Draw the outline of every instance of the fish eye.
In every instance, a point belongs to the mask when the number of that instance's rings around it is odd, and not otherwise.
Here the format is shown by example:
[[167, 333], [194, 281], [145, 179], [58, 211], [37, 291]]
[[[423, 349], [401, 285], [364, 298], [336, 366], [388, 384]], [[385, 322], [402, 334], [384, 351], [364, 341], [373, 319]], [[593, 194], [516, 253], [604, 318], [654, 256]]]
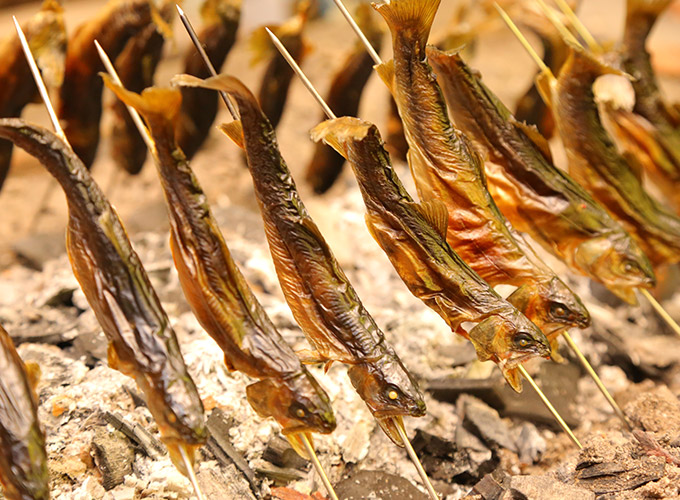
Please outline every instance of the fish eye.
[[303, 406], [298, 403], [295, 403], [291, 405], [290, 409], [290, 413], [293, 415], [298, 418], [302, 418], [306, 417], [308, 412], [307, 411]]
[[560, 303], [556, 302], [554, 302], [551, 306], [550, 311], [552, 316], [556, 317], [561, 318], [565, 317], [567, 314], [567, 310], [566, 306]]
[[525, 333], [520, 333], [515, 337], [514, 341], [516, 345], [522, 348], [525, 348], [529, 346], [533, 341], [532, 337], [529, 334]]
[[628, 260], [624, 262], [623, 268], [626, 273], [629, 273], [638, 270], [638, 267], [636, 263], [632, 261]]
[[395, 386], [391, 384], [388, 384], [385, 389], [385, 393], [388, 399], [395, 401], [400, 398], [401, 394], [400, 390]]

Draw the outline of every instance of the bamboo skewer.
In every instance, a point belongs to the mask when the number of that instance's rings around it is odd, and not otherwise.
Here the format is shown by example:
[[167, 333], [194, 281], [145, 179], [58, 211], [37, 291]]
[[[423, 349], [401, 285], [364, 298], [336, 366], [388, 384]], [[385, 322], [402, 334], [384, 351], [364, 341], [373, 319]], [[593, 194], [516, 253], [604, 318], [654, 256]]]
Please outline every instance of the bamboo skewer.
[[[308, 437], [305, 433], [301, 433], [302, 440], [311, 458], [311, 460], [325, 487], [332, 500], [339, 500], [335, 492], [325, 471], [321, 465]], [[151, 153], [155, 161], [158, 162], [157, 152], [149, 131], [143, 121], [138, 112], [132, 106], [125, 105]], [[101, 59], [107, 71], [115, 83], [122, 86], [120, 79], [110, 59], [97, 41], [95, 43]], [[189, 477], [196, 490], [196, 493], [200, 500], [202, 499], [200, 492], [197, 488], [197, 483], [192, 468]]]
[[[210, 60], [191, 23], [182, 8], [177, 4], [175, 5], [182, 23], [196, 49], [212, 76], [217, 76], [216, 69]], [[227, 93], [223, 91], [218, 91], [221, 97], [228, 109], [233, 119], [235, 120], [239, 119], [239, 115], [238, 111], [232, 102]]]
[[603, 50], [601, 45], [596, 40], [567, 3], [565, 0], [555, 0], [555, 2], [579, 34], [586, 42], [589, 48], [594, 52], [602, 52]]
[[[290, 54], [285, 47], [269, 28], [265, 28], [272, 41], [277, 49], [292, 68], [305, 86], [322, 108], [329, 119], [334, 119], [338, 117], [336, 116], [294, 59]], [[434, 489], [419, 459], [409, 441], [404, 426], [403, 419], [401, 416], [391, 417], [397, 429], [409, 456], [413, 462], [416, 469], [432, 500], [438, 500], [440, 497]]]
[[179, 448], [181, 456], [187, 471], [188, 477], [194, 489], [197, 499], [198, 500], [206, 500], [201, 490], [193, 467], [184, 447], [180, 446]]
[[581, 45], [574, 35], [569, 30], [561, 21], [557, 16], [556, 12], [547, 5], [544, 0], [535, 0], [546, 17], [553, 25], [559, 32], [562, 37], [566, 40], [580, 47]]
[[545, 395], [539, 388], [536, 383], [526, 370], [522, 364], [519, 364], [518, 367], [521, 373], [534, 389], [542, 400], [544, 404], [563, 429], [580, 450], [583, 448], [581, 444], [569, 427]]
[[648, 290], [644, 289], [639, 289], [640, 293], [645, 297], [656, 311], [673, 330], [680, 337], [680, 327], [675, 321], [661, 305], [651, 294]]

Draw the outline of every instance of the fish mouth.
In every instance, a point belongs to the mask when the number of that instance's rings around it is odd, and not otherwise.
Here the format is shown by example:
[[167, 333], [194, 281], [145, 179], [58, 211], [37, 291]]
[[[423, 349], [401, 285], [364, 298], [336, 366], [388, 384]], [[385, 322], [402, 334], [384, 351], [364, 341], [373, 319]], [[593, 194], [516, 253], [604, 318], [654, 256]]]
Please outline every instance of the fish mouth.
[[394, 444], [400, 447], [405, 447], [398, 429], [396, 420], [399, 415], [393, 415], [395, 416], [383, 417], [376, 417], [376, 419], [381, 428]]

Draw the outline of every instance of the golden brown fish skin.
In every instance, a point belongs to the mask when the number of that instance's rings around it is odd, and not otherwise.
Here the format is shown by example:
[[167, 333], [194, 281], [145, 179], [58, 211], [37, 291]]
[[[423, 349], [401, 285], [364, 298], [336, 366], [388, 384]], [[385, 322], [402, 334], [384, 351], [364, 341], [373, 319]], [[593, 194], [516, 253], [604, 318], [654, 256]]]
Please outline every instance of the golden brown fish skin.
[[86, 168], [66, 143], [47, 130], [27, 124], [19, 119], [1, 119], [0, 124], [0, 135], [11, 140], [42, 163], [61, 185], [66, 195], [69, 211], [66, 244], [73, 271], [109, 342], [109, 365], [134, 378], [146, 397], [147, 404], [158, 425], [162, 439], [168, 447], [175, 464], [181, 471], [185, 469], [179, 454], [179, 447], [186, 447], [190, 457], [193, 448], [202, 445], [207, 437], [202, 402], [184, 363], [175, 334], [140, 261], [129, 241], [124, 228], [115, 211], [91, 177]]
[[[203, 26], [199, 32], [198, 37], [214, 67], [219, 72], [235, 42], [241, 14], [241, 0], [206, 0], [202, 7]], [[208, 136], [218, 112], [219, 100], [217, 93], [205, 89], [184, 87], [182, 91], [182, 110], [176, 134], [179, 145], [189, 160], [196, 154]], [[206, 79], [211, 74], [194, 46], [189, 46], [184, 61], [184, 73]]]
[[102, 112], [102, 82], [97, 73], [104, 70], [93, 40], [98, 41], [110, 58], [115, 59], [123, 49], [128, 39], [151, 23], [152, 6], [149, 0], [111, 0], [97, 16], [78, 27], [68, 42], [64, 80], [60, 93], [59, 103], [57, 112], [69, 142], [78, 156], [89, 169], [95, 158], [100, 136], [99, 124]]
[[[50, 90], [58, 88], [62, 84], [64, 58], [66, 47], [66, 37], [63, 16], [63, 10], [57, 0], [46, 0], [39, 11], [22, 27], [47, 86]], [[0, 44], [0, 59], [2, 63], [0, 70], [0, 117], [19, 117], [25, 106], [37, 97], [37, 89], [17, 35], [14, 33]], [[13, 146], [11, 141], [0, 140], [0, 190], [9, 172]]]
[[467, 65], [459, 54], [444, 53], [432, 47], [427, 47], [428, 60], [437, 75], [456, 126], [473, 140], [478, 153], [486, 158], [485, 167], [490, 190], [501, 211], [516, 228], [527, 233], [574, 269], [603, 284], [624, 300], [635, 303], [635, 288], [642, 287], [650, 288], [656, 284], [650, 262], [638, 246], [619, 224], [580, 186], [566, 174], [553, 165], [547, 142], [524, 124], [518, 122], [501, 102], [484, 84], [478, 74]]
[[[326, 102], [336, 116], [357, 116], [360, 100], [365, 86], [373, 71], [374, 62], [362, 44], [357, 44], [333, 77], [331, 85], [326, 98]], [[317, 194], [323, 194], [331, 188], [341, 173], [345, 159], [331, 148], [321, 143], [317, 143], [313, 156], [306, 170], [305, 179]], [[372, 22], [372, 10], [368, 4], [360, 4], [355, 15], [358, 24], [372, 46], [379, 52], [382, 45], [383, 32], [376, 23]]]
[[[421, 201], [437, 198], [447, 205], [449, 215], [447, 241], [456, 251], [479, 275], [493, 286], [502, 283], [521, 287], [526, 284], [536, 292], [533, 298], [537, 303], [536, 310], [543, 306], [545, 313], [529, 317], [535, 323], [549, 317], [550, 323], [537, 325], [550, 331], [558, 327], [583, 326], [589, 324], [589, 314], [578, 297], [539, 259], [526, 243], [517, 244], [518, 235], [512, 233], [488, 191], [481, 160], [466, 137], [450, 123], [442, 92], [426, 59], [425, 43], [440, 0], [393, 0], [388, 4], [374, 6], [385, 19], [392, 33], [395, 59], [377, 68], [394, 95], [403, 121], [407, 140], [409, 144], [409, 163]], [[559, 287], [561, 292], [553, 298], [547, 294]], [[559, 310], [565, 311], [563, 315], [553, 316]], [[559, 300], [560, 308], [552, 307]]]
[[[276, 128], [283, 114], [291, 81], [295, 74], [293, 69], [278, 51], [274, 50], [271, 58], [264, 72], [261, 85], [258, 94], [258, 103], [274, 128]], [[311, 2], [305, 1], [299, 4], [299, 10], [294, 17], [279, 27], [270, 28], [297, 63], [301, 63], [308, 50], [303, 37], [303, 32], [306, 25]]]
[[592, 87], [595, 80], [603, 74], [617, 71], [601, 64], [580, 48], [572, 47], [569, 57], [563, 66], [556, 83], [552, 88], [552, 103], [559, 129], [568, 157], [570, 174], [578, 182], [619, 221], [643, 249], [656, 271], [661, 266], [680, 261], [680, 219], [665, 210], [647, 194], [634, 171], [624, 157], [620, 155], [612, 139], [607, 133], [600, 118]]
[[182, 287], [188, 302], [201, 325], [223, 350], [227, 367], [261, 380], [246, 387], [249, 402], [260, 416], [274, 418], [282, 426], [284, 435], [292, 436], [301, 432], [331, 433], [335, 428], [335, 420], [328, 396], [304, 367], [277, 330], [256, 298], [233, 259], [199, 183], [175, 139], [175, 130], [181, 104], [180, 90], [149, 88], [139, 95], [112, 84], [108, 78], [104, 81], [118, 96], [141, 113], [150, 129], [159, 159], [157, 167], [166, 202], [171, 231], [171, 249]]
[[399, 446], [403, 444], [391, 420], [392, 416], [422, 416], [425, 412], [425, 403], [416, 383], [362, 303], [303, 204], [290, 173], [278, 149], [274, 129], [258, 105], [255, 96], [238, 80], [229, 76], [221, 75], [204, 81], [182, 82], [229, 92], [238, 106], [242, 120], [222, 127], [224, 131], [237, 142], [244, 145], [272, 256], [283, 292], [294, 316], [315, 351], [314, 358], [325, 362], [339, 361], [350, 365], [348, 373], [353, 385], [389, 437]]
[[393, 169], [377, 128], [367, 122], [349, 116], [321, 123], [311, 131], [314, 140], [323, 140], [346, 156], [355, 173], [367, 211], [366, 220], [371, 233], [390, 259], [395, 269], [412, 293], [439, 314], [455, 332], [466, 335], [459, 327], [465, 321], [480, 323], [468, 333], [480, 358], [497, 362], [513, 387], [518, 390], [522, 387], [515, 375], [517, 360], [537, 355], [546, 356], [551, 352], [548, 340], [539, 329], [502, 298], [469, 267], [463, 261], [448, 244], [437, 226], [447, 224], [442, 202], [415, 203], [403, 186]]
[[38, 401], [27, 367], [20, 358], [9, 335], [4, 328], [0, 326], [0, 399], [0, 446], [2, 450], [0, 454], [0, 483], [4, 497], [8, 500], [46, 500], [50, 498], [49, 479], [45, 446], [45, 437], [38, 419]]
[[[154, 23], [150, 23], [127, 42], [124, 49], [116, 59], [115, 64], [118, 74], [124, 86], [135, 92], [139, 92], [153, 84], [154, 74], [162, 54], [165, 38]], [[113, 122], [111, 134], [111, 154], [116, 165], [131, 175], [136, 175], [141, 171], [147, 155], [147, 148], [124, 104], [117, 99], [112, 105], [113, 114], [112, 118]]]

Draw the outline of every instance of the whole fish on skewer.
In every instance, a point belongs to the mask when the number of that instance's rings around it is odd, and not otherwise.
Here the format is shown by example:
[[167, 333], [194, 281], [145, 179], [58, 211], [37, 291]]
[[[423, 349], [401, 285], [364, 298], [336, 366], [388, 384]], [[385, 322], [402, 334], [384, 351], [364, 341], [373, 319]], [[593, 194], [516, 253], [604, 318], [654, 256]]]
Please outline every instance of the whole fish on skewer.
[[580, 300], [539, 258], [522, 238], [510, 228], [488, 192], [482, 162], [467, 137], [454, 127], [449, 120], [441, 90], [426, 60], [425, 46], [440, 0], [393, 0], [375, 7], [385, 19], [392, 33], [395, 59], [377, 67], [379, 73], [392, 92], [399, 108], [410, 148], [408, 160], [421, 200], [440, 199], [448, 208], [447, 240], [460, 256], [484, 279], [493, 285], [502, 283], [520, 287], [508, 298], [516, 306], [549, 335], [572, 326], [586, 327], [591, 318]]
[[[161, 58], [166, 38], [172, 37], [171, 26], [166, 24], [172, 19], [174, 2], [168, 1], [163, 5], [159, 7], [159, 16], [134, 36], [130, 38], [116, 60], [116, 66], [119, 70], [120, 77], [126, 87], [137, 92], [153, 85], [154, 75]], [[111, 135], [111, 151], [112, 157], [117, 166], [131, 175], [136, 175], [141, 171], [147, 155], [147, 149], [144, 142], [124, 105], [119, 101], [115, 101], [111, 106], [113, 113]]]
[[33, 364], [25, 365], [19, 356], [9, 335], [4, 328], [0, 326], [0, 445], [2, 449], [0, 456], [0, 482], [2, 493], [7, 500], [46, 500], [50, 499], [49, 478], [47, 466], [47, 455], [45, 449], [45, 437], [38, 419], [38, 399], [34, 389], [39, 370], [38, 366]]
[[[445, 236], [447, 221], [446, 207], [438, 200], [416, 203], [406, 191], [394, 170], [376, 127], [362, 120], [344, 117], [322, 123], [312, 130], [314, 140], [324, 140], [346, 156], [354, 171], [367, 209], [366, 221], [370, 232], [387, 255], [393, 266], [412, 293], [440, 315], [454, 331], [467, 337], [473, 342], [480, 360], [492, 360], [500, 367], [508, 383], [517, 391], [521, 391], [521, 380], [517, 371], [517, 364], [533, 356], [550, 356], [549, 341], [539, 329], [495, 292], [459, 257], [446, 241]], [[479, 323], [467, 335], [460, 327], [463, 322]]]
[[1, 119], [0, 136], [10, 140], [40, 161], [61, 185], [65, 193], [69, 211], [66, 244], [73, 271], [109, 342], [108, 355], [109, 366], [133, 377], [146, 397], [146, 403], [158, 426], [161, 436], [176, 467], [185, 474], [190, 474], [185, 464], [193, 460], [194, 451], [205, 442], [207, 436], [202, 402], [184, 363], [175, 334], [137, 254], [132, 248], [120, 219], [81, 161], [66, 142], [51, 132], [18, 119]]
[[229, 76], [222, 75], [202, 81], [181, 76], [177, 80], [184, 85], [196, 85], [228, 92], [238, 105], [241, 119], [222, 126], [226, 134], [245, 149], [272, 256], [283, 292], [296, 320], [314, 349], [307, 357], [309, 361], [326, 363], [327, 369], [333, 361], [349, 364], [348, 375], [353, 385], [387, 435], [399, 446], [403, 445], [395, 420], [404, 416], [419, 417], [425, 415], [425, 404], [417, 385], [362, 303], [300, 199], [292, 177], [278, 149], [273, 127], [258, 105], [255, 96], [238, 80]]
[[[203, 25], [197, 36], [212, 63], [219, 72], [235, 42], [241, 15], [242, 0], [205, 0], [201, 7]], [[182, 95], [182, 107], [176, 134], [179, 145], [189, 159], [195, 155], [208, 136], [217, 115], [219, 102], [216, 93], [205, 89], [185, 87], [181, 89]], [[184, 61], [184, 72], [202, 79], [211, 75], [194, 47], [188, 47]]]
[[[356, 116], [363, 91], [366, 84], [373, 71], [373, 60], [358, 41], [355, 46], [333, 78], [326, 100], [333, 111], [340, 116]], [[317, 194], [322, 194], [331, 188], [337, 178], [341, 174], [345, 159], [331, 148], [319, 143], [314, 150], [313, 156], [306, 170], [305, 178]], [[379, 51], [384, 33], [378, 24], [372, 19], [375, 15], [368, 4], [360, 4], [357, 9], [356, 14], [360, 26], [373, 46]]]
[[[44, 0], [40, 10], [25, 25], [27, 38], [47, 85], [51, 91], [56, 91], [62, 85], [64, 70], [64, 61], [66, 49], [66, 35], [63, 17], [63, 10], [58, 0]], [[26, 63], [18, 37], [13, 33], [10, 37], [0, 43], [0, 59], [3, 63], [0, 73], [0, 117], [19, 117], [25, 106], [36, 98], [37, 90], [31, 76], [28, 64]], [[0, 190], [9, 172], [13, 146], [11, 141], [0, 140]]]
[[94, 161], [99, 141], [100, 133], [99, 125], [102, 112], [102, 93], [103, 85], [97, 73], [103, 69], [93, 42], [97, 38], [106, 51], [114, 58], [119, 55], [128, 40], [151, 23], [153, 7], [149, 0], [111, 0], [97, 16], [78, 27], [68, 42], [64, 79], [60, 91], [58, 114], [69, 142], [78, 156], [89, 169]]
[[181, 104], [180, 90], [149, 88], [140, 95], [125, 90], [106, 78], [105, 82], [120, 98], [140, 112], [149, 126], [159, 160], [158, 173], [163, 188], [170, 221], [172, 254], [185, 297], [202, 326], [224, 351], [225, 363], [230, 370], [238, 370], [260, 381], [246, 387], [248, 402], [261, 417], [272, 417], [281, 425], [283, 433], [301, 456], [309, 458], [299, 435], [303, 433], [311, 437], [311, 432], [330, 433], [335, 429], [335, 420], [328, 396], [286, 343], [271, 321], [251, 290], [232, 257], [204, 194], [188, 162], [177, 145], [174, 134]]
[[636, 303], [635, 289], [640, 287], [651, 288], [655, 283], [654, 273], [646, 256], [626, 231], [577, 183], [554, 165], [547, 142], [535, 129], [517, 120], [484, 83], [476, 72], [468, 66], [458, 53], [444, 53], [432, 47], [427, 47], [428, 60], [437, 75], [455, 125], [472, 139], [477, 151], [486, 160], [484, 164], [490, 192], [503, 214], [517, 229], [528, 233], [545, 248], [564, 261], [572, 268], [607, 286], [613, 293], [630, 303]]

